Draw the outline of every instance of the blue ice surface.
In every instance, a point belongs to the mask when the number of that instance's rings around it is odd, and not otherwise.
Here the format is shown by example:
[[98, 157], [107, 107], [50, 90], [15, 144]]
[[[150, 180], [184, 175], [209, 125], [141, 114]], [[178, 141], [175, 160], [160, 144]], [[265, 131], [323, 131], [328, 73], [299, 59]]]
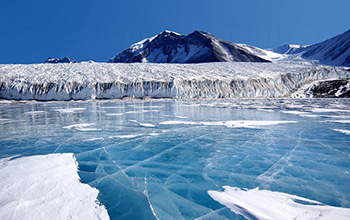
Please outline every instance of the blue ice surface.
[[[79, 174], [83, 182], [99, 189], [99, 199], [106, 207], [112, 219], [243, 219], [209, 197], [207, 190], [222, 190], [222, 186], [226, 185], [250, 189], [255, 187], [297, 195], [335, 206], [350, 207], [350, 136], [332, 129], [350, 130], [350, 99], [315, 99], [295, 100], [281, 99], [231, 100], [174, 101], [170, 100], [137, 101], [89, 101], [0, 103], [0, 157], [36, 155], [40, 154], [74, 152], [79, 164]], [[165, 121], [212, 122], [229, 120], [281, 120], [296, 121], [296, 123], [263, 126], [256, 128], [240, 128], [221, 126], [170, 124], [160, 124]]]

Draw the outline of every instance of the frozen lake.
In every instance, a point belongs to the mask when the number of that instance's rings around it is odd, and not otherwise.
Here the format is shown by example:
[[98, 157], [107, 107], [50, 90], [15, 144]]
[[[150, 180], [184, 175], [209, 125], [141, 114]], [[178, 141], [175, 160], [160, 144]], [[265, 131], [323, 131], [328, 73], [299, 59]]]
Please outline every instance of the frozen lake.
[[223, 191], [223, 186], [253, 189], [257, 187], [264, 190], [281, 192], [314, 200], [332, 206], [350, 208], [350, 99], [310, 99], [306, 100], [278, 99], [223, 99], [219, 100], [178, 101], [166, 100], [138, 101], [91, 101], [11, 103], [3, 100], [0, 105], [0, 158], [58, 153], [74, 153], [79, 165], [79, 175], [82, 181], [100, 190], [99, 199], [106, 207], [111, 219], [244, 219], [208, 195], [208, 190]]

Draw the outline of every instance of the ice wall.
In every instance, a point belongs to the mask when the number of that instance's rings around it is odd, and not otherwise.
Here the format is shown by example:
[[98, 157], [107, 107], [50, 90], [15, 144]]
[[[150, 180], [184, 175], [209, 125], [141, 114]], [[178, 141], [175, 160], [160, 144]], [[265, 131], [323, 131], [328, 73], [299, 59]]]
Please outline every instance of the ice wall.
[[126, 97], [141, 98], [149, 97], [156, 98], [259, 98], [288, 97], [303, 85], [317, 80], [332, 79], [343, 79], [350, 78], [350, 72], [342, 68], [323, 66], [292, 64], [262, 63], [217, 63], [195, 64], [118, 64], [96, 63], [77, 63], [75, 64], [42, 64], [20, 65], [0, 65], [0, 98], [6, 99], [41, 100], [74, 100], [122, 98]]

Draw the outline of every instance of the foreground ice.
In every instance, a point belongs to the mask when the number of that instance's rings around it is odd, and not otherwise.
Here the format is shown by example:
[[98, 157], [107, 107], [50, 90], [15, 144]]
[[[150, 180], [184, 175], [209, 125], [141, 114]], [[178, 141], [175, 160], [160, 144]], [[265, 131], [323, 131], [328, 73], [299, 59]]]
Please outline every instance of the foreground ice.
[[208, 190], [220, 191], [224, 185], [252, 189], [256, 188], [298, 196], [336, 207], [350, 208], [350, 136], [345, 132], [350, 130], [350, 99], [215, 99], [178, 101], [173, 100], [127, 101], [108, 100], [57, 102], [4, 102], [0, 104], [0, 158], [56, 153], [73, 153], [79, 163], [78, 172], [82, 182], [100, 190], [98, 198], [105, 206], [111, 219], [202, 219], [245, 219], [238, 212], [234, 212], [208, 195]]
[[77, 164], [72, 153], [66, 153], [64, 154], [54, 154], [26, 157], [15, 159], [5, 158], [0, 160], [0, 219], [14, 220], [19, 219], [32, 219], [34, 220], [41, 219], [109, 219], [106, 208], [97, 203], [98, 190], [80, 182], [80, 179], [77, 173]]
[[344, 208], [329, 206], [316, 201], [285, 193], [269, 191], [270, 190], [260, 190], [257, 188], [249, 190], [245, 190], [235, 187], [224, 186], [224, 192], [216, 191], [208, 191], [209, 195], [214, 199], [227, 207], [234, 212], [240, 214], [250, 220], [254, 220], [258, 219], [263, 220], [281, 219], [286, 220], [336, 220], [343, 220], [350, 219], [350, 208]]

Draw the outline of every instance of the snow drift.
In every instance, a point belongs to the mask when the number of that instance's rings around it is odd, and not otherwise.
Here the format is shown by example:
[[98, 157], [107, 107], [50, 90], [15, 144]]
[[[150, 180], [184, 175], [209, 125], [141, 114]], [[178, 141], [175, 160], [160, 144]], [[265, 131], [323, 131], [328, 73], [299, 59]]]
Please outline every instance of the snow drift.
[[26, 157], [10, 160], [11, 158], [0, 159], [0, 219], [98, 219], [109, 219], [107, 211], [104, 207], [96, 203], [97, 200], [98, 190], [80, 182], [77, 170], [77, 164], [72, 153], [66, 153], [64, 154], [57, 154], [41, 155]]

